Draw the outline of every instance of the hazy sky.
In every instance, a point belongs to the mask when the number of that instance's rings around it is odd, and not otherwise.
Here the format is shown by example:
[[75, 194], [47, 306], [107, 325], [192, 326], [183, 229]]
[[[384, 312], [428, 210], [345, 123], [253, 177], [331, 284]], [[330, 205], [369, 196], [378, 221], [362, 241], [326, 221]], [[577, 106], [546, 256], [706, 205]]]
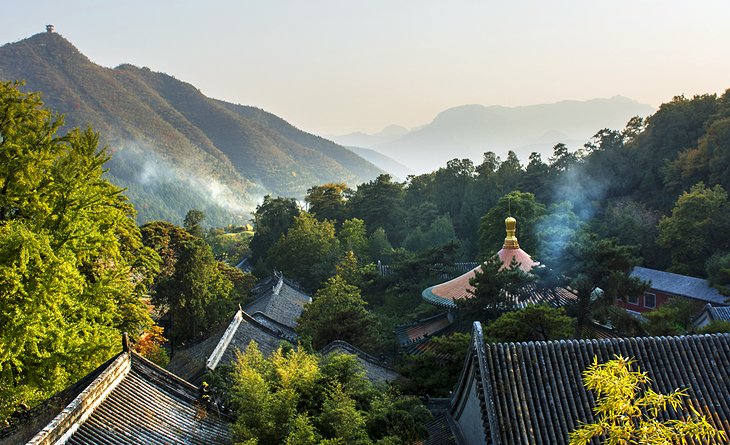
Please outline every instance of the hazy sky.
[[470, 103], [511, 106], [622, 95], [656, 106], [679, 94], [721, 93], [730, 86], [730, 0], [616, 0], [606, 1], [566, 0], [500, 1], [370, 0], [357, 2], [342, 0], [180, 1], [4, 0], [0, 13], [0, 43], [16, 41], [42, 31], [48, 22], [95, 62], [110, 68], [126, 62], [171, 74], [200, 88], [206, 95], [269, 110], [303, 129], [320, 134], [340, 134], [360, 130], [375, 133], [390, 123], [409, 127], [425, 124], [445, 108]]

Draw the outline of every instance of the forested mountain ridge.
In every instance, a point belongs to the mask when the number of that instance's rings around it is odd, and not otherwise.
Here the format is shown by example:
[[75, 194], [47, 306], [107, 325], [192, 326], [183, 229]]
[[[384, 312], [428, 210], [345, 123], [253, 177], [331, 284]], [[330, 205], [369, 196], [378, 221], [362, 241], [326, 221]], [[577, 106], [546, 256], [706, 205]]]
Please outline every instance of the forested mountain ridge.
[[208, 223], [221, 225], [246, 216], [263, 194], [269, 193], [300, 197], [314, 184], [333, 182], [357, 183], [376, 177], [381, 170], [339, 145], [297, 129], [282, 119], [258, 109], [236, 105], [208, 98], [193, 86], [168, 75], [126, 64], [110, 69], [95, 64], [77, 50], [72, 44], [56, 33], [42, 33], [21, 41], [0, 46], [0, 80], [26, 80], [25, 91], [41, 91], [48, 107], [65, 114], [66, 127], [92, 127], [106, 138], [103, 142], [110, 145], [112, 157], [108, 174], [113, 181], [127, 188], [127, 194], [138, 209], [140, 222], [160, 218], [180, 222], [189, 208], [199, 208], [205, 211]]

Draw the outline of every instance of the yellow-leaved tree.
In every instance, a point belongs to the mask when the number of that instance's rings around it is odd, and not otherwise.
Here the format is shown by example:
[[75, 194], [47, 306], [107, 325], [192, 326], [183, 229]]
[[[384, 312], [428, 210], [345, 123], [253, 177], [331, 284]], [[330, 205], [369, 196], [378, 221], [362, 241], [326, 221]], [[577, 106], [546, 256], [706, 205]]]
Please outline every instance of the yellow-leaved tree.
[[605, 445], [622, 445], [637, 444], [650, 445], [686, 443], [689, 438], [706, 443], [726, 443], [726, 433], [713, 427], [703, 415], [695, 410], [690, 404], [686, 405], [693, 416], [689, 419], [661, 420], [660, 414], [669, 407], [678, 412], [684, 405], [683, 398], [687, 396], [687, 389], [679, 389], [669, 394], [657, 393], [649, 387], [651, 381], [646, 372], [632, 369], [636, 361], [619, 355], [613, 360], [599, 364], [596, 356], [592, 365], [584, 371], [584, 386], [596, 393], [596, 403], [594, 409], [596, 422], [589, 424], [583, 423], [570, 434], [570, 445], [584, 445], [590, 443], [593, 438], [602, 437]]

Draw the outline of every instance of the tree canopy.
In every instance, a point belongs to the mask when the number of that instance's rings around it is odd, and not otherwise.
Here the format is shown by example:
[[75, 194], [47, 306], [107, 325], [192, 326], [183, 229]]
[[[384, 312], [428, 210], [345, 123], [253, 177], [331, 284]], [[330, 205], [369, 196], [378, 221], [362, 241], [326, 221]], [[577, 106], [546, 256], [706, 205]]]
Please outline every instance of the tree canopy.
[[313, 346], [318, 349], [335, 340], [343, 340], [358, 347], [366, 348], [372, 344], [374, 337], [374, 328], [375, 320], [373, 316], [366, 308], [366, 302], [362, 299], [359, 288], [347, 283], [341, 276], [337, 275], [328, 280], [320, 290], [315, 294], [311, 303], [307, 304], [299, 320], [297, 330], [304, 337], [311, 338]]
[[651, 380], [646, 372], [633, 370], [634, 361], [618, 355], [614, 360], [599, 364], [596, 358], [591, 366], [584, 371], [584, 386], [596, 393], [596, 404], [594, 408], [596, 423], [579, 425], [570, 435], [570, 445], [587, 445], [596, 437], [604, 437], [603, 443], [619, 445], [639, 444], [654, 445], [673, 443], [685, 443], [690, 438], [704, 443], [707, 440], [723, 441], [727, 439], [727, 434], [714, 428], [703, 415], [694, 410], [691, 405], [687, 405], [693, 414], [691, 418], [686, 420], [664, 420], [669, 406], [673, 412], [680, 412], [687, 394], [687, 389], [679, 389], [669, 394], [657, 393], [649, 387]]
[[346, 444], [380, 444], [409, 445], [426, 437], [424, 423], [431, 416], [415, 397], [405, 397], [384, 388], [375, 386], [366, 379], [362, 367], [353, 355], [335, 354], [320, 358], [299, 348], [287, 351], [278, 348], [267, 360], [259, 351], [255, 342], [251, 342], [244, 353], [240, 354], [233, 370], [230, 388], [232, 403], [238, 416], [232, 431], [238, 443], [253, 444], [325, 445]]
[[21, 93], [18, 84], [0, 82], [0, 245], [0, 419], [4, 418], [20, 403], [33, 405], [85, 375], [121, 349], [121, 331], [127, 331], [135, 338], [152, 324], [140, 298], [158, 270], [160, 260], [156, 253], [142, 244], [140, 232], [134, 221], [134, 209], [118, 188], [103, 178], [106, 150], [98, 148], [98, 136], [90, 130], [72, 130], [63, 135], [57, 134], [64, 121], [43, 107], [38, 95]]

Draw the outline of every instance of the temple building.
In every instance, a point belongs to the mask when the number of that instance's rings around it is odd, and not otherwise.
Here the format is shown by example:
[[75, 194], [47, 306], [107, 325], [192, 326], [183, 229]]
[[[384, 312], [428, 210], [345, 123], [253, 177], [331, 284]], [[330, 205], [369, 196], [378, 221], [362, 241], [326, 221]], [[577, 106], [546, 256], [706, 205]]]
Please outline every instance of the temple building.
[[[434, 336], [447, 335], [453, 332], [470, 329], [453, 325], [458, 309], [456, 301], [473, 297], [474, 286], [470, 282], [480, 268], [480, 264], [470, 270], [446, 282], [429, 287], [422, 291], [422, 298], [427, 302], [435, 306], [446, 309], [446, 312], [406, 325], [396, 326], [396, 334], [403, 352], [411, 354], [420, 354], [430, 349], [430, 339]], [[533, 269], [541, 265], [520, 247], [516, 234], [517, 220], [511, 216], [505, 219], [506, 235], [502, 248], [496, 253], [502, 265], [500, 270], [512, 267], [515, 263], [524, 273], [530, 273]], [[529, 285], [519, 298], [514, 298], [513, 307], [519, 309], [534, 304], [548, 304], [554, 307], [561, 307], [575, 301], [577, 297], [574, 293], [565, 288], [543, 289], [533, 285]]]
[[714, 288], [704, 279], [636, 266], [631, 273], [631, 277], [637, 278], [650, 283], [650, 288], [640, 296], [628, 297], [625, 302], [621, 301], [617, 303], [628, 310], [635, 312], [647, 312], [659, 307], [673, 299], [678, 298], [695, 303], [699, 306], [710, 304], [717, 307], [728, 306], [728, 296], [722, 295], [718, 290]]
[[0, 431], [0, 443], [41, 445], [70, 444], [175, 444], [224, 445], [233, 442], [229, 426], [233, 420], [220, 412], [215, 404], [209, 402], [202, 389], [161, 368], [131, 350], [125, 337], [124, 350], [78, 382], [33, 409], [9, 429]]
[[230, 364], [235, 360], [236, 352], [243, 352], [252, 340], [256, 342], [259, 350], [267, 357], [284, 343], [296, 344], [299, 338], [295, 330], [299, 318], [304, 309], [304, 305], [311, 302], [311, 297], [296, 283], [284, 277], [282, 273], [276, 273], [271, 277], [267, 278], [253, 289], [254, 299], [238, 311], [227, 325], [214, 330], [207, 338], [196, 344], [175, 353], [167, 367], [170, 371], [195, 384], [201, 384], [207, 372], [215, 370], [217, 366]]
[[[457, 309], [456, 301], [460, 299], [471, 298], [474, 287], [470, 282], [482, 265], [479, 265], [471, 270], [449, 281], [425, 289], [422, 293], [422, 298], [429, 303], [452, 311]], [[516, 219], [512, 217], [505, 218], [506, 236], [502, 248], [497, 254], [502, 264], [500, 270], [508, 268], [515, 264], [524, 272], [528, 273], [541, 265], [532, 259], [530, 255], [520, 247], [516, 234]], [[514, 301], [515, 308], [521, 308], [533, 304], [547, 303], [556, 306], [563, 306], [576, 298], [574, 294], [566, 289], [559, 288], [550, 291], [531, 289], [526, 293], [526, 297]]]

